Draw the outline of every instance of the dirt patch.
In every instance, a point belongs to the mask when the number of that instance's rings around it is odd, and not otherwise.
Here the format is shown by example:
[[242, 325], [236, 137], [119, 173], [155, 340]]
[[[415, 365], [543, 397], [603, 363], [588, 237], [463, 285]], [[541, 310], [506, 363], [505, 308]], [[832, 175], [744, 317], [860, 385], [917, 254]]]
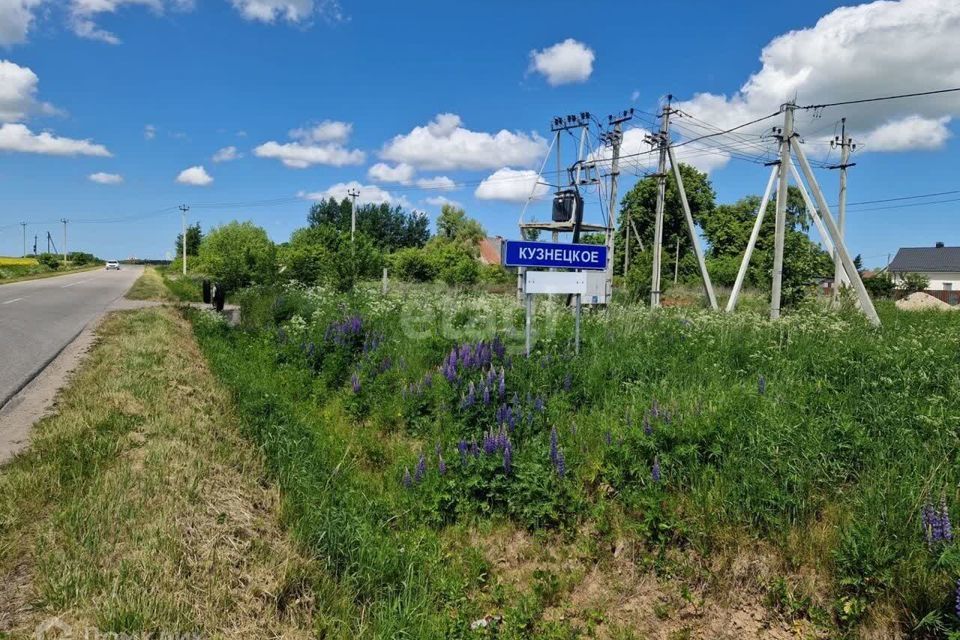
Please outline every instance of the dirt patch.
[[545, 608], [542, 617], [544, 622], [571, 628], [597, 638], [635, 637], [653, 640], [673, 640], [679, 638], [719, 640], [753, 638], [776, 640], [818, 637], [815, 629], [805, 621], [788, 621], [765, 605], [767, 585], [779, 572], [779, 562], [769, 551], [759, 548], [723, 554], [707, 563], [689, 553], [658, 562], [678, 570], [655, 570], [656, 561], [648, 550], [633, 542], [622, 540], [615, 543], [612, 554], [597, 562], [581, 548], [558, 539], [544, 540], [508, 526], [473, 535], [472, 542], [480, 549], [491, 566], [491, 578], [494, 585], [520, 589], [528, 587], [544, 574], [556, 576], [561, 589], [555, 601]]

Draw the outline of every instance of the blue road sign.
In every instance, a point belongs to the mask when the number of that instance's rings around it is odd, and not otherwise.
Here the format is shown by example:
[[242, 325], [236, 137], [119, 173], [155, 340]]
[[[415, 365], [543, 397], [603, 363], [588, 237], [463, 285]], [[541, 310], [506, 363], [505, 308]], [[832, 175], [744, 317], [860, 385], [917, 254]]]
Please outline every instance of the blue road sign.
[[570, 244], [523, 241], [506, 241], [503, 256], [503, 262], [504, 266], [525, 267], [566, 268], [592, 270], [605, 270], [607, 262], [607, 249], [606, 245]]

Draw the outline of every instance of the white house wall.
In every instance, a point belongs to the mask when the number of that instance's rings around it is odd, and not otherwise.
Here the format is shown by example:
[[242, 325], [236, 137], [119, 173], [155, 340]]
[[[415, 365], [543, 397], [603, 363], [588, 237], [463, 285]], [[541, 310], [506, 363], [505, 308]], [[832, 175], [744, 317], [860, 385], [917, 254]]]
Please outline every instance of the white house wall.
[[[960, 291], [960, 272], [939, 272], [935, 273], [929, 272], [917, 272], [927, 277], [929, 281], [928, 290], [940, 291], [948, 289], [944, 284], [951, 283], [953, 291]], [[896, 273], [894, 276], [894, 283], [901, 283], [903, 274]]]

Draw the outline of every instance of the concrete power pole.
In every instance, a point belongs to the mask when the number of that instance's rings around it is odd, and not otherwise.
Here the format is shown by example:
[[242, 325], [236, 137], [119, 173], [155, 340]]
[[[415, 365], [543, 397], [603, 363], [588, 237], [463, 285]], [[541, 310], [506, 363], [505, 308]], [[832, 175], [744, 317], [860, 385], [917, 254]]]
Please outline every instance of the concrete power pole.
[[351, 199], [351, 243], [354, 242], [356, 227], [356, 201], [360, 194], [358, 189], [348, 189], [348, 195]]
[[64, 265], [66, 268], [67, 262], [67, 256], [68, 252], [67, 247], [67, 225], [68, 221], [65, 217], [60, 220], [63, 224], [63, 257]]
[[606, 286], [607, 304], [612, 303], [613, 285], [614, 256], [615, 238], [615, 225], [617, 205], [620, 151], [623, 137], [622, 130], [622, 123], [632, 118], [632, 111], [625, 111], [619, 116], [611, 116], [607, 119], [615, 128], [608, 136], [612, 148], [610, 181], [609, 206], [607, 224], [606, 242], [608, 249], [608, 261], [606, 275]]
[[22, 228], [23, 246], [23, 250], [22, 257], [26, 258], [26, 228], [27, 222], [21, 222], [20, 224]]
[[[841, 136], [831, 141], [831, 147], [840, 146], [840, 164], [828, 168], [840, 170], [838, 210], [837, 225], [840, 237], [842, 243], [845, 231], [845, 221], [847, 194], [847, 168], [855, 165], [855, 163], [849, 163], [850, 154], [855, 147], [852, 142], [852, 138], [847, 137], [845, 131], [845, 122], [846, 118], [841, 119]], [[833, 299], [835, 305], [839, 299], [839, 293], [844, 272], [839, 250], [835, 247], [833, 254], [835, 268], [833, 290]]]
[[794, 112], [796, 105], [788, 102], [784, 107], [784, 126], [780, 134], [780, 163], [779, 182], [776, 195], [775, 239], [772, 290], [771, 297], [770, 318], [774, 320], [780, 318], [784, 252], [786, 213], [791, 157], [791, 147], [793, 135]]
[[186, 215], [190, 208], [188, 205], [180, 205], [179, 209], [182, 215], [182, 273], [185, 277], [187, 273], [187, 236]]
[[666, 186], [667, 175], [666, 170], [669, 140], [669, 121], [672, 110], [670, 103], [672, 96], [668, 96], [667, 105], [662, 109], [660, 128], [658, 139], [659, 151], [657, 178], [658, 184], [653, 245], [653, 260], [650, 304], [651, 308], [659, 308], [661, 304], [661, 262]]

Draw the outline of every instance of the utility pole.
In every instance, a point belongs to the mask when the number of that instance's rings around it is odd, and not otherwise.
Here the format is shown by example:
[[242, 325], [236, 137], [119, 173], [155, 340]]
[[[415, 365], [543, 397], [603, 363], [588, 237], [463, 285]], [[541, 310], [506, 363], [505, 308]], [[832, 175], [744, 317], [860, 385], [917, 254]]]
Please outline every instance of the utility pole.
[[608, 121], [615, 128], [605, 137], [612, 147], [612, 157], [610, 179], [609, 205], [607, 225], [606, 242], [608, 249], [608, 260], [606, 276], [606, 292], [608, 305], [612, 302], [613, 284], [615, 225], [617, 205], [620, 151], [623, 137], [622, 130], [622, 123], [632, 119], [633, 113], [631, 109], [617, 116], [608, 116]]
[[667, 102], [661, 113], [660, 131], [656, 139], [659, 146], [659, 153], [657, 177], [658, 186], [656, 206], [653, 248], [653, 259], [650, 308], [659, 308], [661, 304], [661, 261], [666, 185], [667, 176], [666, 168], [669, 140], [669, 121], [672, 110], [671, 105], [672, 95], [668, 95]]
[[351, 243], [354, 242], [356, 227], [356, 201], [360, 194], [358, 189], [348, 189], [348, 195], [351, 199]]
[[22, 257], [26, 258], [26, 228], [27, 222], [21, 222], [20, 224], [22, 228], [23, 246], [23, 250]]
[[791, 158], [791, 146], [793, 135], [794, 111], [797, 106], [793, 103], [787, 103], [783, 106], [784, 114], [784, 126], [779, 136], [780, 142], [780, 169], [779, 182], [776, 197], [775, 240], [772, 289], [771, 296], [770, 319], [775, 320], [780, 318], [786, 217], [786, 210]]
[[36, 233], [33, 245], [33, 255], [36, 256], [37, 252], [37, 244], [38, 236]]
[[67, 225], [68, 221], [65, 217], [60, 220], [63, 224], [63, 255], [64, 267], [68, 266], [67, 265], [67, 252], [68, 254], [67, 245]]
[[680, 244], [679, 236], [677, 237], [676, 240], [675, 268], [673, 282], [675, 286], [678, 281], [679, 256]]
[[179, 206], [182, 216], [182, 273], [185, 277], [187, 273], [187, 236], [186, 215], [190, 208], [188, 205], [183, 204]]
[[[845, 222], [847, 191], [847, 168], [856, 165], [849, 162], [850, 155], [855, 146], [845, 132], [845, 125], [846, 117], [841, 119], [841, 136], [831, 141], [831, 147], [840, 146], [840, 164], [831, 166], [828, 168], [840, 170], [838, 210], [837, 225], [840, 236], [839, 241], [843, 242], [845, 230]], [[835, 270], [834, 274], [833, 295], [834, 305], [839, 299], [839, 290], [842, 283], [842, 278], [844, 271], [839, 252], [835, 245], [833, 253]]]

